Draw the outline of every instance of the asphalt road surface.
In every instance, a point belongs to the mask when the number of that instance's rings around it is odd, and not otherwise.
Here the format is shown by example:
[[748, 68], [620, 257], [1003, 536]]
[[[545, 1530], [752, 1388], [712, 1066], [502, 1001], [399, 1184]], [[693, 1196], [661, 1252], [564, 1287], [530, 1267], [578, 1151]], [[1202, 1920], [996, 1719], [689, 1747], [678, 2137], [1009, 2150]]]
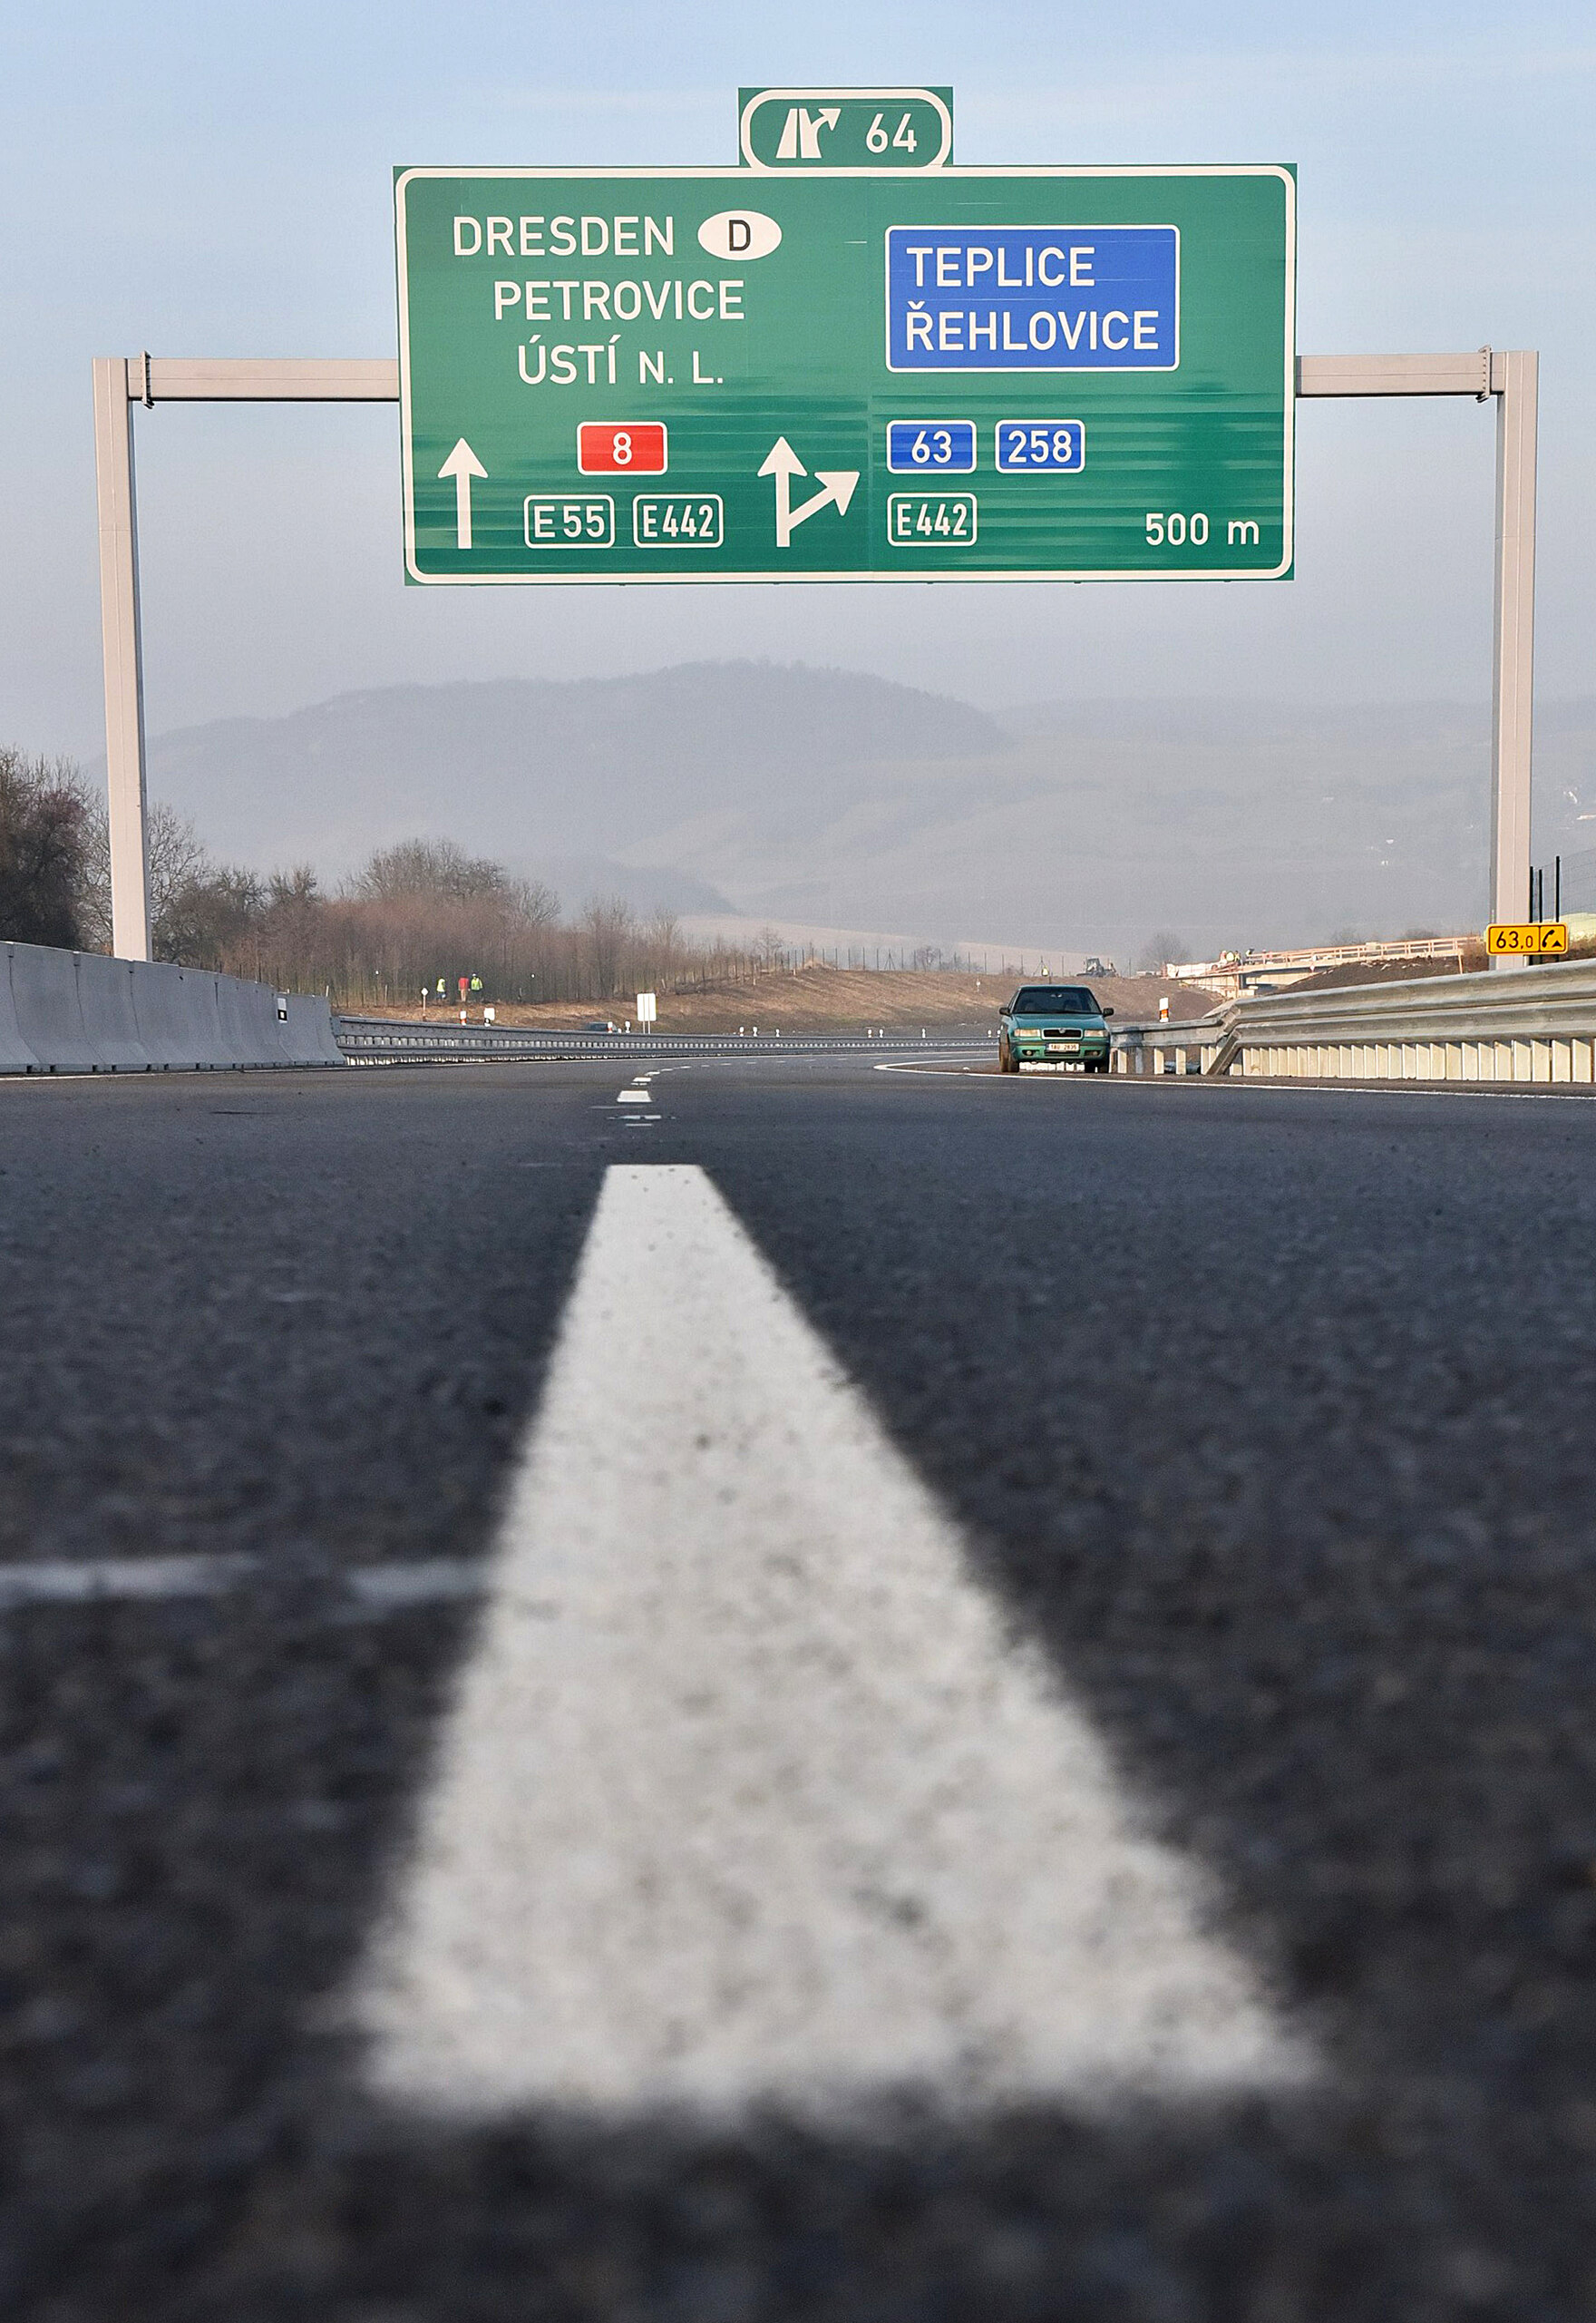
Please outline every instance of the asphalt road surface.
[[624, 2323], [1377, 2322], [1596, 2316], [1596, 1106], [1575, 1098], [1010, 1079], [856, 1057], [676, 1061], [633, 1089], [628, 1064], [570, 1064], [0, 1085], [0, 2311], [53, 2323], [508, 2323], [579, 2317]]

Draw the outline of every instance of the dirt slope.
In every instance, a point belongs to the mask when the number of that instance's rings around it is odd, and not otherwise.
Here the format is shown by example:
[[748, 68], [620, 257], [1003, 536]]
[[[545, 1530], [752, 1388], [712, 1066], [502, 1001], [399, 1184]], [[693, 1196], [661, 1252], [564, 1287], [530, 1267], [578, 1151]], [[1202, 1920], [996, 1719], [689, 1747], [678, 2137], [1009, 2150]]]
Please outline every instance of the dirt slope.
[[[748, 981], [679, 992], [659, 991], [657, 1030], [662, 1033], [733, 1032], [759, 1026], [764, 1032], [840, 1032], [874, 1027], [978, 1033], [992, 1029], [999, 1008], [1019, 983], [1017, 976], [976, 976], [940, 971], [844, 971], [817, 966], [803, 971], [772, 971]], [[1151, 977], [1093, 979], [1088, 986], [1120, 1021], [1156, 1020], [1161, 995], [1169, 997], [1172, 1021], [1191, 1020], [1215, 1004], [1210, 996]], [[496, 1010], [499, 1024], [565, 1030], [606, 1017], [621, 1026], [634, 1012], [635, 1002], [503, 1004]], [[410, 1018], [414, 1010], [373, 1010], [366, 1013]], [[444, 1009], [441, 1019], [458, 1020], [458, 1010]], [[481, 1009], [472, 1008], [470, 1020], [480, 1022]]]

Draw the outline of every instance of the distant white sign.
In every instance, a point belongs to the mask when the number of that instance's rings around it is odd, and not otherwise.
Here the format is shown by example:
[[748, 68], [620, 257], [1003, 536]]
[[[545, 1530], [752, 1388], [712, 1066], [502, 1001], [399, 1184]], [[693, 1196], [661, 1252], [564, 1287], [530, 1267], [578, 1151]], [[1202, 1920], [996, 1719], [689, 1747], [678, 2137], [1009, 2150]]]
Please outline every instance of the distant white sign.
[[636, 1020], [639, 1025], [653, 1024], [657, 1020], [657, 994], [652, 991], [637, 993]]

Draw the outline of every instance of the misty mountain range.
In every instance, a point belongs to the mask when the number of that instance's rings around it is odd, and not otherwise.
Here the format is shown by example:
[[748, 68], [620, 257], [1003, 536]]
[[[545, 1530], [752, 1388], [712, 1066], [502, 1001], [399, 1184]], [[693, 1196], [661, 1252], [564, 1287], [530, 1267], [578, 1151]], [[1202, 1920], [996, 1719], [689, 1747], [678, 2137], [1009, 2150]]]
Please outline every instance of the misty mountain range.
[[[616, 891], [638, 906], [900, 932], [943, 945], [982, 937], [1124, 955], [1157, 929], [1180, 930], [1192, 952], [1483, 922], [1489, 815], [1489, 730], [1484, 708], [1443, 704], [1333, 709], [1217, 701], [1066, 702], [990, 714], [963, 702], [853, 672], [744, 662], [696, 664], [625, 678], [399, 687], [346, 695], [283, 717], [227, 719], [153, 738], [151, 791], [191, 815], [214, 853], [265, 869], [305, 859], [336, 879], [377, 846], [413, 835], [445, 835], [552, 883], [569, 902]], [[1596, 699], [1542, 708], [1537, 727], [1536, 857], [1587, 855], [1570, 875], [1596, 906]]]

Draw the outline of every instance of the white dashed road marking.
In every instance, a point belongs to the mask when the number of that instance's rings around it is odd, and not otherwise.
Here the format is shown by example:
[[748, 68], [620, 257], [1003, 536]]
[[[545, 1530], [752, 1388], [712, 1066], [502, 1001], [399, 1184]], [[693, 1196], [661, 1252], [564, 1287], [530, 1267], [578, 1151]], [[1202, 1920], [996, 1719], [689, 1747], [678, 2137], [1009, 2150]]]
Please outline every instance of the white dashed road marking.
[[770, 2101], [825, 2119], [910, 2091], [954, 2111], [1027, 2096], [1101, 2101], [1130, 2089], [1174, 2094], [1299, 2083], [1313, 2068], [1241, 1958], [1204, 1928], [1206, 1899], [1193, 1869], [1142, 1828], [1094, 1733], [1036, 1651], [1017, 1643], [969, 1570], [957, 1533], [698, 1168], [619, 1166], [609, 1169], [502, 1528], [478, 1648], [465, 1667], [407, 1862], [354, 1999], [376, 2088], [420, 2108], [474, 2117], [541, 2103], [607, 2113], [666, 2103], [720, 2117]]
[[[646, 1106], [655, 1102], [648, 1084], [654, 1077], [653, 1072], [635, 1074], [633, 1085], [618, 1091], [617, 1102], [629, 1106]], [[628, 1115], [628, 1126], [638, 1126], [657, 1121], [662, 1118], [657, 1111]]]
[[217, 1594], [230, 1589], [252, 1572], [258, 1560], [248, 1556], [192, 1556], [35, 1561], [0, 1566], [0, 1609], [28, 1604], [91, 1602], [101, 1599], [151, 1599]]
[[[252, 1580], [271, 1578], [268, 1562], [251, 1554], [27, 1561], [0, 1566], [0, 1612], [37, 1605], [141, 1601], [225, 1595]], [[442, 1558], [343, 1568], [320, 1576], [336, 1593], [344, 1593], [355, 1607], [375, 1615], [474, 1596], [483, 1588], [483, 1568], [478, 1560]]]

